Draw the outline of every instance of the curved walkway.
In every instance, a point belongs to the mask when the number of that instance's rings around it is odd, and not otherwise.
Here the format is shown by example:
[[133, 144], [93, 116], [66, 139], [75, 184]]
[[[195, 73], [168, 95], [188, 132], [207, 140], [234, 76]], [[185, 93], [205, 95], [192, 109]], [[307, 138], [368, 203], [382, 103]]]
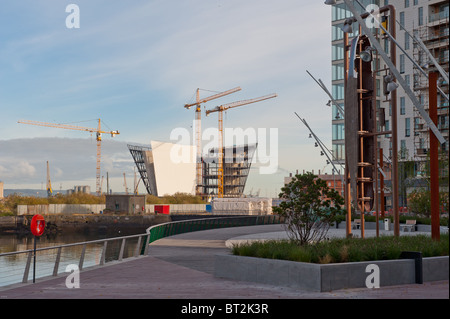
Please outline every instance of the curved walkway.
[[376, 289], [349, 289], [324, 293], [301, 291], [290, 288], [221, 279], [213, 276], [214, 254], [228, 252], [226, 245], [227, 240], [235, 238], [245, 238], [271, 236], [283, 231], [282, 225], [267, 225], [218, 229], [182, 234], [159, 240], [151, 244], [148, 256], [132, 259], [119, 263], [111, 263], [106, 266], [83, 270], [80, 275], [80, 289], [68, 289], [65, 285], [66, 276], [43, 280], [39, 280], [34, 284], [21, 284], [9, 289], [0, 290], [0, 299], [106, 299], [118, 298], [123, 299], [253, 299], [320, 299], [339, 298], [362, 299], [415, 299], [420, 298], [429, 299], [436, 298], [449, 299], [449, 281], [426, 283], [422, 285], [410, 285], [387, 287]]

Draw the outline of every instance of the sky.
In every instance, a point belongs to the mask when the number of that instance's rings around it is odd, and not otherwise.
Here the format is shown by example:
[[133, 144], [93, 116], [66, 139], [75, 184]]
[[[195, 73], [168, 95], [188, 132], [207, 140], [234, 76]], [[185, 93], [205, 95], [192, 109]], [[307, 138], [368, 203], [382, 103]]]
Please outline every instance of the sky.
[[[61, 123], [95, 128], [99, 118], [105, 131], [118, 130], [121, 134], [114, 137], [104, 134], [102, 145], [102, 176], [108, 172], [113, 191], [124, 191], [122, 173], [126, 173], [128, 187], [134, 183], [134, 163], [126, 144], [149, 145], [151, 140], [173, 142], [170, 134], [181, 127], [192, 133], [194, 109], [186, 110], [183, 105], [194, 101], [197, 87], [201, 98], [240, 86], [241, 91], [202, 105], [202, 130], [218, 129], [217, 112], [206, 117], [204, 110], [228, 103], [276, 93], [276, 98], [230, 110], [224, 113], [224, 127], [267, 131], [267, 140], [277, 137], [271, 145], [266, 147], [276, 159], [276, 171], [262, 173], [261, 167], [269, 165], [263, 155], [256, 160], [250, 173], [245, 192], [267, 196], [277, 196], [285, 176], [296, 171], [332, 171], [320, 151], [308, 137], [309, 132], [294, 112], [306, 120], [317, 136], [331, 149], [331, 109], [326, 105], [328, 97], [306, 72], [307, 70], [331, 89], [331, 7], [323, 4], [323, 0], [177, 0], [163, 1], [143, 0], [123, 1], [89, 0], [24, 0], [14, 1], [0, 0], [0, 180], [4, 182], [4, 188], [45, 188], [46, 174], [46, 161], [49, 161], [53, 188], [65, 190], [77, 185], [89, 185], [95, 190], [96, 141], [94, 135], [86, 132], [20, 124], [19, 120]], [[65, 9], [73, 3], [79, 8], [79, 27], [74, 27], [77, 12]], [[269, 129], [276, 129], [272, 136]]]

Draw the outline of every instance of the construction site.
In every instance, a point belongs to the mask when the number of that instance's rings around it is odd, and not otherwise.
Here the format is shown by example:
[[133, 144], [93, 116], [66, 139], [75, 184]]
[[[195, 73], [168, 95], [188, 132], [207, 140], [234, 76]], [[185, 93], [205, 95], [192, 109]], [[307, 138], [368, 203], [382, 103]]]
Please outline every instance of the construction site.
[[[257, 143], [240, 145], [224, 145], [224, 138], [223, 113], [230, 109], [274, 98], [278, 95], [272, 94], [256, 98], [220, 105], [205, 111], [206, 115], [218, 112], [218, 147], [213, 147], [202, 153], [201, 105], [212, 100], [240, 91], [240, 86], [233, 89], [215, 94], [205, 98], [200, 98], [200, 88], [196, 92], [196, 101], [184, 106], [187, 110], [195, 106], [195, 146], [151, 141], [151, 146], [127, 145], [132, 156], [141, 180], [149, 194], [157, 196], [170, 195], [180, 192], [201, 196], [203, 200], [210, 201], [214, 199], [243, 197], [245, 186], [250, 170], [252, 161], [257, 147]], [[174, 162], [170, 155], [174, 147], [185, 149], [188, 154], [195, 153], [195, 161]]]
[[[433, 69], [442, 68], [448, 75], [449, 67], [449, 20], [448, 11], [440, 10], [440, 7], [444, 7], [445, 3], [440, 2], [435, 4], [431, 4], [429, 10], [430, 12], [428, 20], [422, 25], [416, 27], [413, 31], [415, 40], [418, 41], [418, 45], [414, 45], [413, 50], [414, 59], [422, 68], [429, 69]], [[414, 117], [414, 144], [417, 167], [418, 172], [424, 172], [429, 152], [430, 135], [429, 130], [425, 122], [416, 110]], [[437, 126], [442, 135], [448, 140], [449, 134], [449, 104], [448, 99], [445, 99], [443, 94], [448, 96], [449, 92], [449, 84], [441, 76], [438, 80], [438, 84], [441, 94], [437, 94]], [[413, 77], [414, 79], [413, 88], [425, 110], [429, 111], [429, 88], [427, 76], [415, 65]], [[448, 153], [448, 143], [442, 145], [443, 151]]]

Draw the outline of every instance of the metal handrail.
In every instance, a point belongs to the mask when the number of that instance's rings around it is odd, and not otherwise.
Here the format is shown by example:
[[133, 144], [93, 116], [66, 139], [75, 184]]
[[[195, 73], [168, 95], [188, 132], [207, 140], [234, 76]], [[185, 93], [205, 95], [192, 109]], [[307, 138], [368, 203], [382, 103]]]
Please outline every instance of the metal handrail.
[[[82, 270], [84, 262], [87, 245], [101, 243], [103, 243], [103, 247], [99, 263], [100, 267], [106, 263], [106, 250], [108, 246], [108, 242], [115, 241], [121, 241], [120, 252], [119, 251], [118, 262], [123, 260], [125, 246], [128, 239], [139, 238], [134, 251], [133, 257], [137, 257], [148, 254], [148, 248], [150, 237], [148, 233], [143, 234], [109, 238], [105, 239], [81, 242], [61, 245], [48, 247], [37, 248], [35, 253], [39, 252], [53, 250], [57, 250], [53, 268], [52, 276], [57, 276], [58, 274], [61, 257], [62, 249], [77, 246], [82, 246], [82, 251], [78, 263], [79, 270]], [[23, 272], [22, 283], [27, 283], [32, 259], [34, 253], [34, 249], [23, 250], [25, 251], [14, 252], [0, 253], [0, 258], [3, 257], [23, 254], [27, 254], [27, 261]], [[145, 243], [143, 243], [142, 237], [146, 237]]]
[[243, 216], [226, 217], [207, 218], [169, 222], [152, 226], [147, 229], [146, 231], [150, 236], [149, 244], [159, 239], [166, 237], [188, 232], [211, 229], [231, 227], [248, 226], [274, 224], [284, 223], [283, 218], [277, 215], [251, 215]]

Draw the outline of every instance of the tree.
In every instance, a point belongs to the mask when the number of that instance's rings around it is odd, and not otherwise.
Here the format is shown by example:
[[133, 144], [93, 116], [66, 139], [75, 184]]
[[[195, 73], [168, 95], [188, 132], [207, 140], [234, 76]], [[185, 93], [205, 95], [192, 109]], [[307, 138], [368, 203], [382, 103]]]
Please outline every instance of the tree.
[[274, 207], [272, 211], [285, 218], [286, 224], [286, 230], [290, 239], [294, 241], [299, 245], [304, 245], [313, 242], [322, 240], [326, 235], [330, 226], [336, 221], [336, 215], [344, 213], [343, 207], [344, 200], [337, 191], [330, 189], [325, 181], [309, 172], [305, 174], [295, 175], [290, 183], [281, 189], [281, 192], [278, 197], [283, 200], [278, 207]]
[[[419, 190], [415, 190], [409, 194], [408, 199], [408, 206], [411, 212], [427, 217], [430, 217], [431, 211], [431, 197], [430, 190], [421, 189]], [[439, 199], [439, 209], [440, 213], [448, 213], [449, 201], [449, 192], [440, 192]]]

